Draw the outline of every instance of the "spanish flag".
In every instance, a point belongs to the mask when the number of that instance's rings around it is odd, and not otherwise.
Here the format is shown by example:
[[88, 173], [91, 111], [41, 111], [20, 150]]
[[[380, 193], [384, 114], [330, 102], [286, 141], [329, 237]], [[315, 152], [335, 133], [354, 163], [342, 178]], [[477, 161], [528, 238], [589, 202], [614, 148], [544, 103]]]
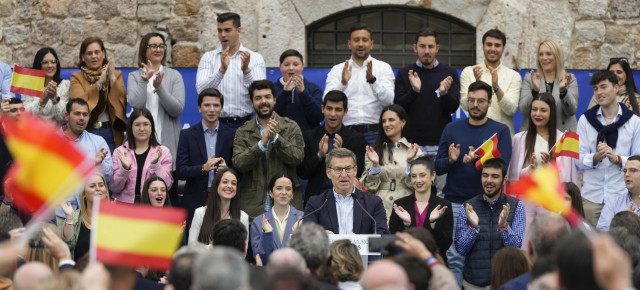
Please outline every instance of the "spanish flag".
[[33, 213], [40, 210], [44, 211], [56, 207], [69, 196], [82, 186], [84, 179], [94, 172], [95, 168], [93, 159], [87, 158], [83, 152], [59, 133], [59, 129], [55, 128], [46, 121], [30, 114], [25, 114], [18, 122], [4, 116], [1, 126], [6, 143], [14, 159], [14, 163], [5, 176], [7, 193], [11, 194], [14, 204], [25, 211]]
[[534, 204], [539, 205], [552, 212], [559, 213], [564, 216], [567, 221], [574, 227], [578, 227], [582, 219], [575, 209], [574, 209], [566, 201], [564, 197], [566, 190], [565, 186], [560, 180], [558, 169], [556, 164], [536, 168], [530, 174], [520, 176], [519, 180], [506, 185], [506, 193], [512, 195], [530, 202]]
[[146, 266], [153, 269], [162, 270], [168, 269], [171, 263], [173, 255], [178, 248], [181, 240], [183, 231], [182, 224], [186, 217], [186, 210], [179, 208], [173, 208], [105, 202], [99, 202], [92, 218], [95, 226], [92, 230], [91, 251], [92, 258], [107, 264], [133, 267]]
[[15, 64], [11, 82], [10, 92], [32, 96], [36, 97], [41, 98], [43, 97], [43, 93], [45, 78], [45, 71], [33, 69], [23, 68]]
[[579, 160], [579, 135], [574, 132], [569, 131], [565, 132], [552, 149], [553, 157], [556, 158], [562, 156], [566, 156], [574, 158]]
[[495, 158], [499, 158], [501, 155], [498, 148], [498, 140], [497, 133], [493, 133], [495, 134], [486, 141], [477, 149], [476, 149], [475, 153], [481, 157], [476, 163], [476, 168], [481, 171], [483, 165], [487, 160]]

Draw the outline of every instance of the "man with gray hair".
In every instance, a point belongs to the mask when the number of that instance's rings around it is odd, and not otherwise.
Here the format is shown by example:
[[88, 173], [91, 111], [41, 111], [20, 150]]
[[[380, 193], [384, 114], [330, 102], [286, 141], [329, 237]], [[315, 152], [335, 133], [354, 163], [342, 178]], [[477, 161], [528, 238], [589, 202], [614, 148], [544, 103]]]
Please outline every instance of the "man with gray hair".
[[269, 275], [272, 275], [277, 272], [285, 269], [289, 270], [293, 270], [298, 272], [309, 276], [310, 272], [305, 261], [305, 260], [300, 253], [295, 250], [291, 248], [281, 248], [271, 253], [269, 257], [269, 261], [266, 267], [266, 270]]
[[[328, 236], [323, 227], [315, 223], [304, 223], [295, 231], [294, 231], [288, 243], [288, 247], [298, 252], [303, 257], [308, 269], [312, 276], [316, 278], [325, 289], [337, 289], [336, 287], [321, 280], [318, 276], [318, 270], [327, 260], [329, 256], [329, 241]], [[272, 263], [273, 256], [269, 258], [269, 263]]]
[[[570, 227], [566, 220], [561, 216], [552, 212], [543, 211], [536, 215], [529, 227], [528, 256], [533, 264], [540, 258], [552, 255], [556, 244], [566, 235], [570, 233]], [[527, 289], [527, 285], [531, 280], [531, 273], [528, 272], [513, 279], [502, 286], [499, 290], [523, 289]]]
[[249, 289], [249, 269], [240, 252], [233, 248], [221, 246], [216, 246], [209, 252], [197, 256], [193, 266], [193, 280], [192, 289], [197, 290], [228, 290]]
[[326, 155], [326, 173], [332, 183], [332, 188], [325, 191], [319, 195], [314, 196], [309, 199], [304, 211], [305, 217], [304, 222], [314, 222], [324, 227], [328, 234], [389, 234], [387, 223], [387, 215], [380, 197], [362, 192], [354, 185], [357, 170], [356, 155], [347, 148], [335, 148]]
[[172, 285], [175, 290], [189, 290], [192, 284], [192, 272], [194, 261], [198, 255], [206, 254], [209, 250], [206, 246], [200, 243], [193, 243], [189, 245], [181, 247], [174, 255], [168, 278], [168, 282]]

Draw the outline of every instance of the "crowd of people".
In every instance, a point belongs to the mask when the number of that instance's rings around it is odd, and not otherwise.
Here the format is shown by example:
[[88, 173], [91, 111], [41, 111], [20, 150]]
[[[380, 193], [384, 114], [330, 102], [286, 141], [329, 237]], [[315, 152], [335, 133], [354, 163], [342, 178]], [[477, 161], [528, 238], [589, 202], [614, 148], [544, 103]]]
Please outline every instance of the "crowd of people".
[[[179, 72], [166, 66], [166, 41], [160, 32], [143, 35], [138, 52], [139, 70], [129, 74], [127, 86], [100, 38], [88, 37], [81, 43], [76, 72], [67, 81], [60, 78], [60, 61], [54, 49], [47, 47], [37, 51], [32, 68], [45, 71], [43, 97], [14, 97], [2, 86], [1, 115], [19, 122], [24, 111], [51, 121], [63, 136], [83, 150], [100, 171], [85, 181], [85, 186], [57, 208], [55, 216], [27, 246], [17, 243], [33, 213], [12, 204], [14, 194], [2, 186], [0, 216], [0, 244], [0, 289], [75, 289], [338, 289], [526, 289], [627, 289], [640, 287], [640, 155], [640, 99], [627, 58], [612, 58], [607, 70], [596, 71], [589, 83], [595, 91], [589, 109], [577, 119], [578, 87], [575, 76], [565, 71], [563, 50], [552, 38], [538, 44], [537, 67], [521, 79], [518, 73], [500, 63], [507, 37], [499, 29], [491, 29], [482, 36], [483, 62], [464, 69], [459, 77], [456, 70], [438, 61], [438, 32], [426, 27], [417, 31], [413, 48], [418, 60], [394, 74], [390, 65], [371, 56], [374, 44], [370, 28], [361, 23], [352, 27], [348, 39], [351, 58], [334, 66], [326, 77], [325, 91], [305, 78], [303, 56], [295, 49], [286, 49], [279, 58], [282, 77], [274, 83], [266, 79], [264, 57], [242, 45], [240, 16], [234, 12], [217, 15], [217, 31], [221, 46], [202, 55], [196, 76], [197, 104], [185, 104], [185, 84]], [[183, 241], [168, 272], [89, 263], [94, 198], [161, 207], [183, 207], [187, 212]], [[549, 163], [557, 166], [567, 206], [585, 218], [581, 226], [572, 230], [560, 214], [505, 193], [505, 185]], [[362, 257], [359, 246], [346, 239], [329, 243], [329, 235], [395, 235], [381, 252], [385, 255]], [[570, 130], [580, 135], [579, 158], [554, 157], [552, 148]], [[182, 131], [179, 118], [185, 106], [197, 105], [203, 120]], [[479, 146], [492, 139], [499, 154], [479, 164]], [[11, 164], [11, 154], [0, 137], [0, 173], [3, 177]], [[469, 117], [453, 122], [451, 116], [461, 105]], [[518, 109], [525, 119], [517, 133], [513, 116]], [[133, 109], [127, 119], [127, 102]]]

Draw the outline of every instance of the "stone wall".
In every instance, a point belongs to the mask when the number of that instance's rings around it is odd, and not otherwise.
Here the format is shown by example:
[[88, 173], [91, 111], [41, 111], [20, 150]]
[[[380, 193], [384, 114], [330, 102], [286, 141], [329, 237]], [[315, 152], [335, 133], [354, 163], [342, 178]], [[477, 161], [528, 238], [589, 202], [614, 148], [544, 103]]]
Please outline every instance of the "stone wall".
[[138, 42], [143, 34], [154, 31], [162, 33], [168, 37], [169, 64], [175, 67], [196, 67], [202, 54], [219, 46], [216, 31], [216, 13], [233, 11], [242, 15], [242, 41], [244, 45], [262, 53], [269, 67], [277, 67], [279, 54], [286, 48], [295, 48], [305, 54], [305, 26], [325, 17], [350, 8], [374, 5], [409, 5], [432, 9], [463, 19], [477, 28], [478, 63], [483, 57], [480, 43], [483, 32], [491, 28], [499, 28], [507, 34], [507, 45], [503, 56], [504, 64], [521, 69], [535, 67], [537, 43], [548, 37], [556, 39], [564, 49], [567, 69], [597, 69], [605, 67], [610, 57], [627, 56], [634, 68], [638, 67], [640, 40], [640, 0], [397, 0], [141, 0], [0, 0], [0, 61], [30, 67], [36, 51], [43, 46], [51, 46], [57, 51], [64, 67], [76, 67], [80, 42], [87, 36], [100, 36], [105, 42], [109, 55], [114, 55], [117, 67], [136, 67]]

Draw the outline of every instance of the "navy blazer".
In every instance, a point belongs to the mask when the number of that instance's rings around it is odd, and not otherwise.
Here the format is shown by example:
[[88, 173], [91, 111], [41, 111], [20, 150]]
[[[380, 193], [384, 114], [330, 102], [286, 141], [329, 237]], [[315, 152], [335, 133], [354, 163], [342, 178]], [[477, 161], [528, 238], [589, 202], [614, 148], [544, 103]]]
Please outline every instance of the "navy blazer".
[[285, 229], [284, 230], [283, 240], [281, 243], [277, 231], [276, 223], [271, 210], [264, 213], [273, 230], [274, 231], [268, 233], [262, 232], [262, 214], [255, 217], [250, 227], [250, 234], [251, 246], [253, 251], [253, 255], [260, 254], [263, 262], [266, 263], [266, 258], [274, 251], [281, 248], [286, 247], [287, 243], [292, 232], [293, 227], [298, 218], [303, 216], [303, 212], [290, 205], [290, 210]]
[[[191, 219], [195, 210], [199, 207], [204, 206], [208, 193], [208, 173], [202, 173], [201, 169], [203, 164], [210, 158], [207, 154], [202, 122], [198, 122], [190, 128], [184, 129], [180, 133], [177, 152], [176, 165], [176, 175], [178, 179], [187, 181], [183, 193], [184, 194], [183, 205], [188, 211], [188, 218]], [[218, 128], [215, 152], [215, 157], [222, 157], [225, 161], [228, 167], [232, 167], [232, 160], [233, 140], [235, 135], [233, 131], [225, 126], [220, 125]]]
[[[309, 214], [321, 206], [326, 198], [328, 198], [327, 202], [324, 207], [317, 212], [304, 218], [303, 223], [310, 222], [317, 223], [333, 233], [339, 233], [339, 227], [335, 199], [333, 192], [333, 187], [319, 195], [311, 197], [308, 201], [304, 211], [305, 215]], [[351, 195], [359, 201], [363, 208], [376, 220], [377, 234], [388, 234], [390, 233], [388, 228], [386, 214], [381, 198], [374, 195], [367, 194], [355, 188], [355, 192]], [[353, 233], [358, 234], [374, 234], [374, 224], [370, 217], [366, 215], [354, 199], [353, 208]]]

